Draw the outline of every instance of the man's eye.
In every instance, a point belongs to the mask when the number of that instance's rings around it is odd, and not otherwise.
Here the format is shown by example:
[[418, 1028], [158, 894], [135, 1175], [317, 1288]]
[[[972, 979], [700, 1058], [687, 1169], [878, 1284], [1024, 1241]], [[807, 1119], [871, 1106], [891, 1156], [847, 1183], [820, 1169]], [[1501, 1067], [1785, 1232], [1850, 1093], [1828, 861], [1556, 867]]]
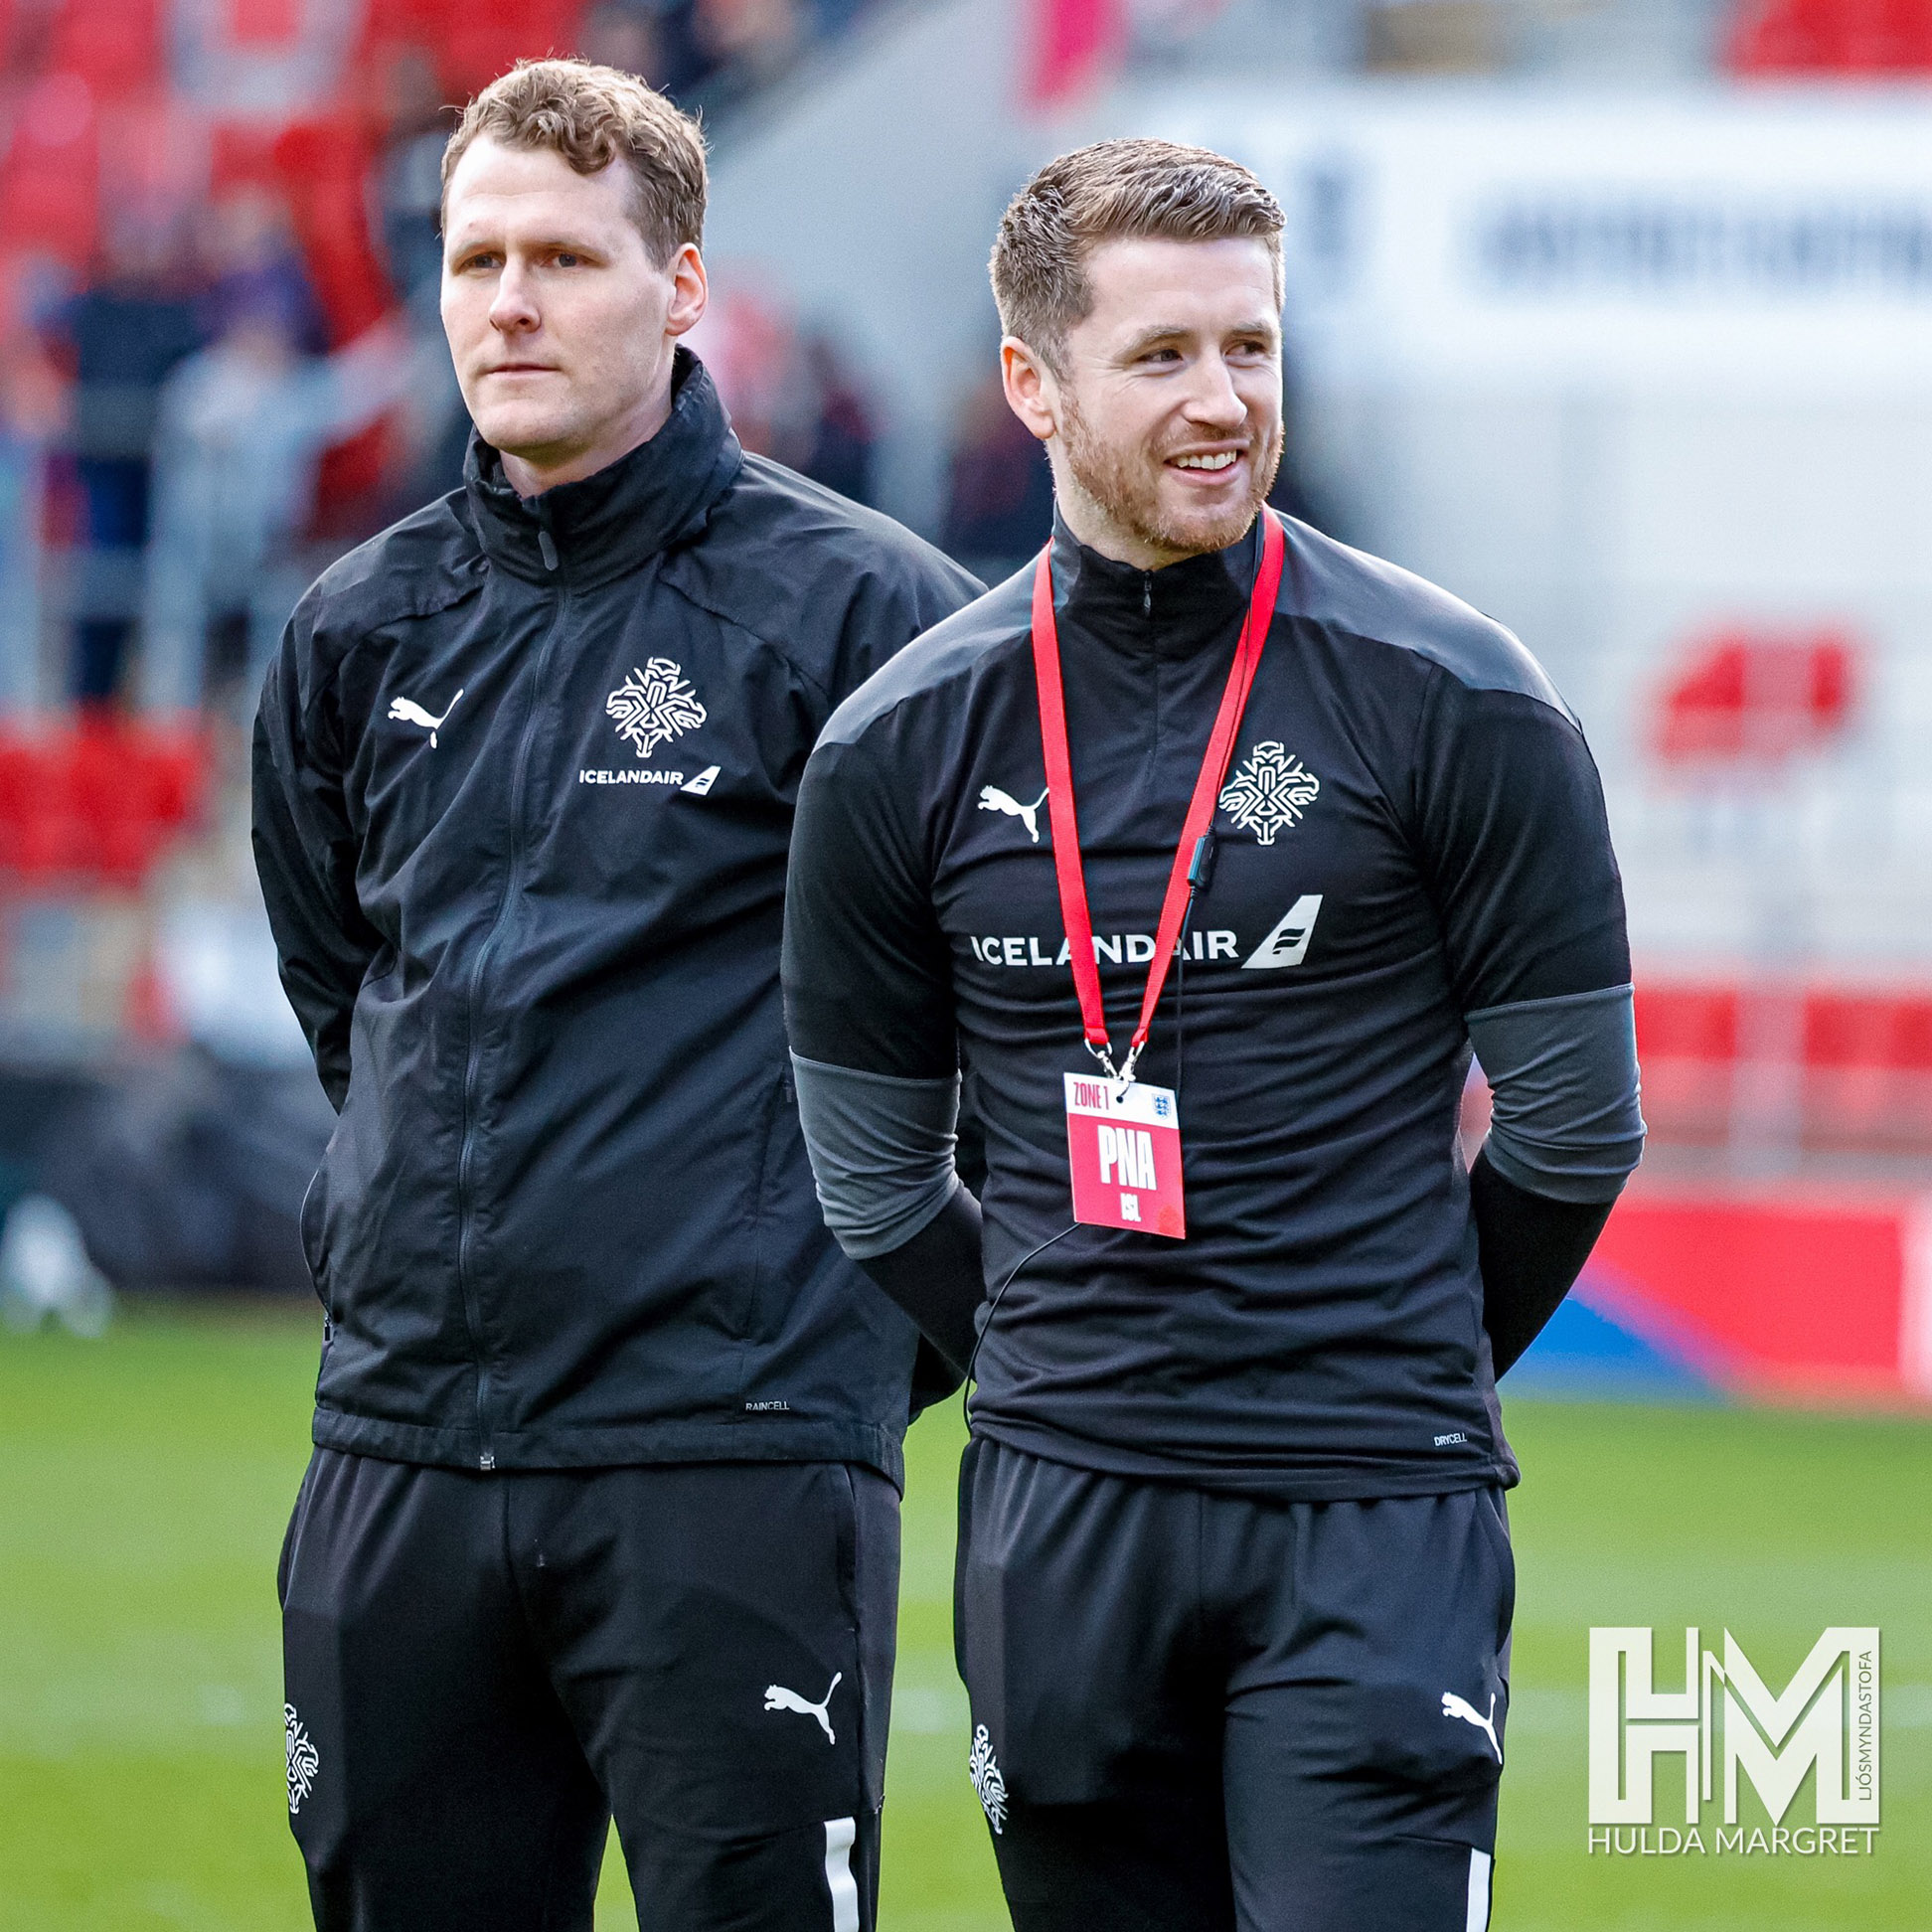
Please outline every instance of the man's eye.
[[571, 251], [564, 250], [558, 252], [554, 258], [556, 265], [567, 268], [581, 265], [582, 257]]
[[463, 257], [458, 263], [459, 272], [494, 269], [500, 264], [494, 253], [480, 252]]

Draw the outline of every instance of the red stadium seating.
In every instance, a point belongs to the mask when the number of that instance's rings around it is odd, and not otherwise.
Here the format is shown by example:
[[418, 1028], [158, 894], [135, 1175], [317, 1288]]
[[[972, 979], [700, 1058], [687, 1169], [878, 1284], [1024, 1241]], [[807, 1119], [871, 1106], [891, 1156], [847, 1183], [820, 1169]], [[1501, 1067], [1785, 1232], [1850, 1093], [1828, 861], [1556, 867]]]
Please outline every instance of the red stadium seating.
[[1842, 634], [1830, 631], [1800, 636], [1763, 635], [1736, 631], [1717, 635], [1695, 652], [1690, 665], [1669, 687], [1663, 699], [1658, 750], [1668, 763], [1774, 759], [1823, 744], [1844, 729], [1852, 709], [1856, 658], [1852, 646]]
[[165, 80], [161, 31], [161, 10], [157, 0], [65, 0], [55, 24], [49, 65], [52, 71], [72, 73], [85, 81], [96, 100], [105, 102], [154, 87]]
[[1047, 104], [1076, 97], [1094, 85], [1119, 60], [1128, 45], [1129, 9], [1119, 0], [1033, 0], [1032, 45], [1027, 91], [1036, 102]]
[[[1719, 1145], [1729, 1137], [1738, 1068], [1763, 1052], [1748, 1046], [1754, 1033], [1787, 1040], [1799, 1114], [1795, 1125], [1798, 1144], [1823, 1152], [1932, 1153], [1932, 992], [1904, 990], [1647, 983], [1637, 994], [1637, 1027], [1646, 1118], [1659, 1142]], [[1770, 1013], [1777, 1025], [1763, 1027], [1768, 1002], [1796, 1011]]]
[[229, 37], [238, 45], [282, 45], [294, 39], [302, 29], [302, 0], [229, 0]]
[[54, 71], [35, 81], [22, 102], [0, 172], [0, 253], [40, 251], [83, 268], [93, 253], [98, 219], [97, 126], [93, 92], [80, 75]]
[[345, 115], [287, 126], [276, 138], [269, 153], [276, 181], [287, 200], [308, 270], [335, 344], [348, 343], [378, 321], [391, 306], [387, 280], [369, 232], [367, 180], [372, 156], [359, 119]]
[[522, 58], [573, 51], [585, 0], [370, 0], [363, 35], [363, 58], [372, 64], [380, 50], [401, 45], [424, 48], [434, 56], [450, 98], [464, 99]]
[[0, 731], [0, 870], [23, 883], [138, 887], [174, 838], [202, 819], [211, 771], [209, 745], [200, 732], [99, 717], [71, 727]]
[[[324, 121], [301, 122], [284, 130], [272, 147], [276, 178], [288, 202], [308, 270], [336, 346], [352, 340], [378, 321], [391, 307], [390, 285], [369, 232], [367, 178], [373, 158], [361, 118], [347, 114]], [[387, 424], [379, 421], [326, 451], [317, 480], [318, 527], [326, 530], [339, 523], [343, 534], [356, 534], [357, 507], [379, 489], [386, 470], [391, 440]]]
[[1727, 64], [1735, 74], [1767, 77], [1808, 74], [1893, 78], [1932, 74], [1932, 0], [1747, 0], [1734, 18], [1728, 40]]
[[[42, 68], [22, 98], [0, 166], [0, 259], [47, 254], [83, 273], [95, 258], [99, 230], [98, 150], [104, 137], [114, 144], [117, 189], [127, 190], [133, 177], [164, 201], [167, 182], [191, 172], [212, 196], [242, 182], [271, 187], [285, 198], [334, 345], [352, 340], [387, 311], [392, 297], [368, 222], [373, 78], [390, 48], [414, 47], [431, 56], [447, 97], [461, 99], [523, 57], [573, 49], [586, 0], [366, 0], [343, 97], [330, 113], [291, 124], [208, 125], [197, 108], [168, 89], [164, 0], [55, 0], [46, 32], [16, 32], [17, 0], [0, 0], [0, 40]], [[385, 474], [392, 437], [382, 422], [328, 451], [317, 484], [317, 531], [354, 532]], [[227, 0], [226, 34], [239, 46], [271, 47], [296, 39], [304, 26], [303, 0]], [[31, 834], [15, 829], [57, 871], [73, 843], [39, 821]]]

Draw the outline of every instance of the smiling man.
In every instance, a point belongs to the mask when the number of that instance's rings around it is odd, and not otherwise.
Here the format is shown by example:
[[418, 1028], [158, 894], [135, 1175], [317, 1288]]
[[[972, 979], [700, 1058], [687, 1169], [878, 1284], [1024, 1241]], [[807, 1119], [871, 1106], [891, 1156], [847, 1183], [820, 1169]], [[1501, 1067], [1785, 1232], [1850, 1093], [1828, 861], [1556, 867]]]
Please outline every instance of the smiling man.
[[[1122, 140], [1055, 160], [1013, 201], [992, 253], [1008, 401], [1051, 458], [1059, 518], [1040, 562], [921, 639], [834, 714], [802, 784], [788, 897], [784, 985], [802, 1113], [828, 1218], [848, 1250], [978, 1383], [963, 1470], [956, 1636], [973, 1711], [970, 1761], [1018, 1932], [1482, 1932], [1488, 1917], [1515, 1583], [1501, 1493], [1517, 1480], [1495, 1386], [1566, 1291], [1641, 1148], [1624, 910], [1595, 771], [1574, 719], [1517, 639], [1439, 589], [1263, 509], [1281, 450], [1281, 212], [1248, 171], [1207, 151]], [[1473, 1041], [1496, 1090], [1495, 1127], [1471, 1174], [1456, 1157], [1459, 1104]], [[983, 1212], [953, 1172], [960, 1065], [987, 1145]]]
[[521, 66], [471, 102], [445, 154], [443, 321], [475, 429], [465, 487], [345, 558], [303, 598], [264, 686], [255, 740], [255, 849], [286, 987], [341, 1118], [301, 1219], [326, 1318], [310, 1462], [282, 1557], [289, 1806], [324, 1932], [585, 1932], [613, 1810], [644, 1925], [670, 1932], [855, 1932], [872, 1926], [896, 1599], [897, 1491], [918, 1337], [833, 1245], [815, 1202], [784, 1052], [777, 954], [796, 784], [835, 703], [978, 586], [902, 530], [738, 447], [709, 378], [680, 342], [704, 311], [705, 154], [696, 124], [632, 78], [574, 62]]

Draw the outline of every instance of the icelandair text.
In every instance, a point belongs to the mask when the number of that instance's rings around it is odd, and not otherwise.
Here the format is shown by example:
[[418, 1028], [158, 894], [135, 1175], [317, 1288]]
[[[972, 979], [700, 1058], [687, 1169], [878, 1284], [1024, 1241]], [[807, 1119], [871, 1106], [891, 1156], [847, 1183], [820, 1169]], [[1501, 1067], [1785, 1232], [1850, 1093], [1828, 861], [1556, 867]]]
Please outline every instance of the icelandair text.
[[[969, 945], [982, 964], [1000, 967], [1047, 967], [1067, 965], [1070, 957], [1069, 943], [1062, 937], [1055, 951], [1049, 951], [1050, 939], [1044, 945], [1036, 935], [967, 937]], [[1097, 964], [1147, 963], [1154, 957], [1155, 938], [1144, 933], [1094, 934], [1092, 943]], [[1196, 931], [1177, 950], [1177, 955], [1193, 961], [1234, 960], [1237, 956], [1237, 934], [1230, 930]]]

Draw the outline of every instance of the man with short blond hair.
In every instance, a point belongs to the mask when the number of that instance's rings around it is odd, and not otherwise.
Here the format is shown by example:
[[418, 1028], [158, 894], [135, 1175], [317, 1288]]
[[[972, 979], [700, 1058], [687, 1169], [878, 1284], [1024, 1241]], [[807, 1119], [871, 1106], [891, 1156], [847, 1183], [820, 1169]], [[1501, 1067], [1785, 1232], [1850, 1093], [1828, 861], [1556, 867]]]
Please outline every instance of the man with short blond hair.
[[[1502, 1491], [1517, 1481], [1495, 1385], [1567, 1290], [1641, 1146], [1624, 912], [1595, 770], [1574, 718], [1514, 636], [1433, 586], [1265, 509], [1281, 446], [1281, 211], [1247, 169], [1202, 149], [1117, 140], [1050, 163], [1008, 209], [992, 259], [1008, 402], [1050, 455], [1059, 516], [1040, 562], [924, 636], [836, 712], [806, 769], [793, 845], [783, 978], [801, 1110], [828, 1220], [849, 1252], [977, 1385], [962, 1476], [956, 1642], [973, 1713], [969, 1764], [1019, 1932], [1480, 1932], [1488, 1921], [1514, 1582]], [[1457, 1159], [1459, 1104], [1473, 1041], [1497, 1093], [1494, 1129], [1472, 1172]], [[951, 1156], [961, 1071], [987, 1147], [983, 1205], [960, 1187]]]
[[631, 215], [655, 263], [665, 267], [682, 247], [701, 245], [708, 191], [708, 170], [702, 130], [693, 118], [637, 78], [612, 69], [575, 62], [522, 62], [470, 101], [444, 149], [441, 172], [445, 216], [450, 182], [469, 147], [482, 138], [514, 150], [556, 152], [579, 175], [594, 176], [616, 163], [630, 176]]
[[900, 528], [739, 448], [705, 370], [680, 343], [704, 311], [704, 149], [695, 123], [631, 78], [579, 62], [523, 65], [470, 103], [444, 169], [442, 319], [475, 430], [464, 487], [344, 558], [302, 599], [264, 684], [255, 737], [255, 850], [285, 983], [340, 1120], [301, 1220], [326, 1319], [310, 1462], [281, 1561], [289, 1807], [322, 1932], [585, 1932], [613, 1812], [643, 1923], [655, 1932], [871, 1932], [893, 1643], [901, 1438], [913, 1400], [916, 1331], [837, 1251], [818, 1212], [786, 1064], [777, 969], [784, 874], [797, 782], [818, 729], [842, 697], [978, 586]]

